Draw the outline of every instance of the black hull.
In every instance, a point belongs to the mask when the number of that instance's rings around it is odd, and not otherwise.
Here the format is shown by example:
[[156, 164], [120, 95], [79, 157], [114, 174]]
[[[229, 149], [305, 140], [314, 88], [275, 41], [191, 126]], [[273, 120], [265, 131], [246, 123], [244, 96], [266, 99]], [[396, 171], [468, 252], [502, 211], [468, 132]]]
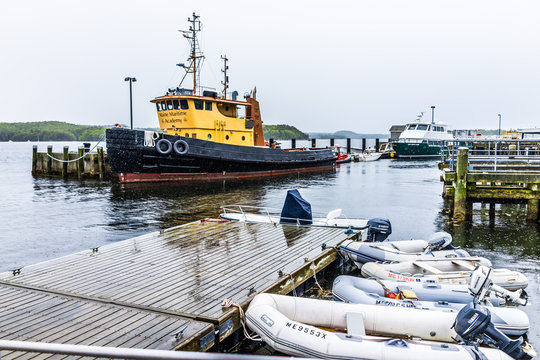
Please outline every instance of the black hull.
[[159, 153], [155, 146], [145, 146], [145, 135], [144, 131], [115, 128], [111, 128], [106, 131], [106, 138], [108, 158], [112, 171], [120, 174], [120, 180], [124, 182], [135, 181], [162, 181], [207, 178], [235, 178], [235, 173], [240, 177], [251, 177], [258, 173], [262, 176], [271, 176], [294, 172], [298, 170], [314, 171], [319, 168], [333, 167], [336, 161], [336, 157], [331, 149], [327, 149], [308, 151], [287, 151], [262, 147], [251, 147], [231, 145], [178, 136], [160, 134], [159, 139], [166, 139], [172, 144], [179, 140], [184, 141], [187, 145], [187, 151], [183, 154], [179, 154], [173, 149], [167, 154]]

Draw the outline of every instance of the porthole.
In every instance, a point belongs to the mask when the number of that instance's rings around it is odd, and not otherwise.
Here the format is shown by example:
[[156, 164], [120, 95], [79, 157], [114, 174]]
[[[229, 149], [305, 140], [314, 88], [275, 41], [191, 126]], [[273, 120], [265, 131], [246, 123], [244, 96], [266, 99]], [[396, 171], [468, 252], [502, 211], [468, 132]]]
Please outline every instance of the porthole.
[[227, 135], [225, 136], [226, 140], [229, 140], [229, 135]]
[[242, 136], [242, 140], [245, 141], [245, 136]]
[[211, 139], [212, 137], [212, 135], [210, 134], [208, 134], [208, 139]]
[[185, 133], [185, 137], [189, 137], [189, 133]]

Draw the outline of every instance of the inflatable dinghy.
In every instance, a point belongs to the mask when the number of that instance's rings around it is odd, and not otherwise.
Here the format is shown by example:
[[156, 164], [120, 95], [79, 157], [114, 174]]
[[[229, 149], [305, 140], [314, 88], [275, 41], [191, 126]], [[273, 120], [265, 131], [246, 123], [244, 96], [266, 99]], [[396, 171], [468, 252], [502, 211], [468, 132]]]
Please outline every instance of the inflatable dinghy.
[[[457, 315], [451, 313], [441, 312], [441, 318], [433, 319], [432, 313], [422, 310], [380, 307], [371, 305], [348, 304], [337, 302], [270, 294], [259, 294], [252, 301], [246, 313], [246, 320], [249, 327], [254, 331], [270, 346], [278, 351], [295, 356], [342, 360], [343, 359], [427, 359], [448, 360], [467, 359], [471, 360], [482, 359], [512, 359], [508, 355], [497, 349], [434, 342], [430, 341], [395, 339], [365, 335], [367, 333], [408, 335], [425, 338], [443, 338], [449, 341], [453, 341], [451, 337], [457, 335], [450, 329]], [[348, 334], [327, 331], [320, 328], [347, 330]]]
[[360, 242], [351, 240], [347, 240], [342, 243], [339, 248], [342, 254], [357, 264], [361, 264], [372, 261], [381, 262], [387, 261], [392, 262], [414, 261], [415, 260], [441, 258], [455, 258], [470, 257], [469, 253], [462, 249], [451, 248], [451, 235], [441, 232], [435, 234], [428, 241], [424, 240], [408, 240], [394, 241], [372, 242]]
[[[456, 313], [468, 303], [473, 302], [474, 297], [470, 294], [467, 285], [461, 285], [429, 283], [409, 283], [377, 280], [341, 275], [334, 280], [332, 291], [334, 299], [344, 302], [429, 310], [447, 311]], [[530, 326], [528, 317], [526, 313], [514, 307], [496, 307], [490, 306], [491, 320], [502, 333], [512, 336], [520, 336], [526, 333]], [[489, 298], [489, 302], [498, 305], [504, 304], [504, 300], [492, 294]]]
[[[491, 262], [484, 258], [460, 258], [458, 259], [446, 259], [420, 260], [389, 264], [385, 264], [372, 262], [364, 264], [361, 268], [361, 272], [363, 276], [377, 278], [383, 280], [391, 280], [411, 282], [422, 282], [431, 281], [458, 284], [468, 284], [472, 272], [478, 265], [491, 266]], [[493, 269], [491, 275], [493, 283], [505, 289], [512, 291], [526, 288], [528, 284], [528, 280], [522, 273], [506, 269], [501, 268], [499, 269]]]

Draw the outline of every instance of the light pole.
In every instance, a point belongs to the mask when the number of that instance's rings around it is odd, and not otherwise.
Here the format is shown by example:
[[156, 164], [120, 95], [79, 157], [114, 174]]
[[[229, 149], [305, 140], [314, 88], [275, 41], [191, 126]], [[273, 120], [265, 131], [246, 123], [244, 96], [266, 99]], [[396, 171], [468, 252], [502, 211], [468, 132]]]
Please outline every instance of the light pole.
[[432, 114], [432, 124], [434, 124], [434, 114], [435, 106], [431, 106]]
[[499, 122], [499, 127], [498, 134], [500, 137], [501, 131], [501, 114], [498, 114]]
[[133, 129], [133, 120], [132, 101], [132, 82], [136, 82], [137, 81], [135, 77], [127, 77], [126, 76], [125, 81], [129, 81], [130, 89], [130, 121], [131, 129]]

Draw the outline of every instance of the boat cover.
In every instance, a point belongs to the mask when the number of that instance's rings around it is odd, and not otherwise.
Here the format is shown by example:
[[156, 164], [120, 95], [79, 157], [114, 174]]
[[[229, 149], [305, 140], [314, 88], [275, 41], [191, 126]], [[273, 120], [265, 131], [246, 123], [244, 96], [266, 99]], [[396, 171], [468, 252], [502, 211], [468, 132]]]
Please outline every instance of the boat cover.
[[310, 203], [304, 200], [297, 189], [287, 190], [287, 195], [282, 209], [280, 221], [281, 224], [286, 223], [292, 223], [297, 224], [297, 222], [302, 225], [308, 225], [312, 224], [312, 216], [311, 207]]

